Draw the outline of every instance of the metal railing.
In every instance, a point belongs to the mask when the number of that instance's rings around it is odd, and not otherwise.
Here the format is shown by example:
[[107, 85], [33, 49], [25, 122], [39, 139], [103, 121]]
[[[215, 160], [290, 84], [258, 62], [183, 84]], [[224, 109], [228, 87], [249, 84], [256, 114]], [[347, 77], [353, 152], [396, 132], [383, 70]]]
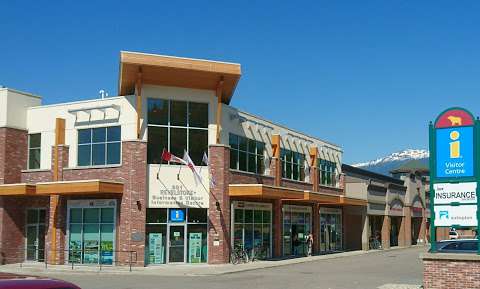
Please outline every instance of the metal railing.
[[[50, 265], [69, 265], [72, 270], [77, 266], [98, 266], [101, 272], [102, 267], [121, 266], [128, 266], [130, 273], [132, 270], [132, 266], [136, 264], [138, 260], [137, 251], [119, 250], [91, 250], [87, 249], [81, 250], [31, 250], [24, 249], [20, 250], [0, 249], [0, 265], [18, 263], [21, 268], [25, 262], [34, 262], [43, 263], [46, 269]], [[29, 252], [33, 252], [39, 257], [27, 258]]]

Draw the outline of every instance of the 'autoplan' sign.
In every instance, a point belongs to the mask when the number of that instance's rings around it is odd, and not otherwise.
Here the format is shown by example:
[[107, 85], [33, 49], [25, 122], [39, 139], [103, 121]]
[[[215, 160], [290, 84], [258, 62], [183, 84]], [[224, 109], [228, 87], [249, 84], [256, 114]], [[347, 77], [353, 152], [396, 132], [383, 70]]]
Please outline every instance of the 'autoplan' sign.
[[474, 150], [473, 146], [474, 142], [474, 120], [471, 114], [464, 110], [460, 109], [452, 109], [445, 112], [437, 119], [435, 127], [436, 149], [436, 177], [443, 178], [447, 178], [470, 177], [474, 176]]
[[439, 205], [434, 207], [435, 213], [434, 225], [442, 227], [459, 226], [467, 226], [465, 227], [473, 226], [477, 226], [477, 205], [450, 206], [448, 205]]
[[434, 204], [436, 205], [440, 204], [461, 203], [477, 203], [477, 193], [476, 195], [477, 183], [475, 182], [468, 182], [464, 183], [438, 183], [434, 184]]

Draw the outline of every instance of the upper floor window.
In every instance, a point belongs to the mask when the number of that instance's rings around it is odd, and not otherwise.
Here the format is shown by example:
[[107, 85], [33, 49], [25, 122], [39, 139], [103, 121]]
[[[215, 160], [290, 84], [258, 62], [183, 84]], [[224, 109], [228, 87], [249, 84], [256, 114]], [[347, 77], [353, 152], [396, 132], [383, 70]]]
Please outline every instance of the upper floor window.
[[114, 126], [112, 127], [108, 127], [84, 129], [78, 130], [78, 166], [96, 166], [120, 164], [121, 156], [121, 126]]
[[201, 165], [203, 154], [208, 152], [208, 103], [203, 103], [157, 99], [148, 99], [148, 136], [147, 159], [149, 164], [157, 164], [162, 163], [161, 155], [164, 148], [179, 157], [183, 157], [184, 151], [188, 151], [192, 161], [197, 165]]
[[28, 137], [28, 169], [39, 169], [40, 167], [41, 151], [41, 135], [42, 134], [39, 133], [35, 134], [29, 134]]
[[319, 178], [319, 184], [329, 186], [335, 186], [336, 184], [336, 163], [334, 162], [329, 161], [321, 159], [318, 160]]
[[229, 134], [229, 144], [231, 148], [230, 153], [230, 168], [233, 169], [259, 174], [263, 174], [265, 169], [264, 158], [264, 153], [265, 143], [251, 139], [233, 134]]
[[305, 181], [305, 156], [304, 154], [285, 149], [281, 149], [282, 173], [283, 178], [301, 181]]

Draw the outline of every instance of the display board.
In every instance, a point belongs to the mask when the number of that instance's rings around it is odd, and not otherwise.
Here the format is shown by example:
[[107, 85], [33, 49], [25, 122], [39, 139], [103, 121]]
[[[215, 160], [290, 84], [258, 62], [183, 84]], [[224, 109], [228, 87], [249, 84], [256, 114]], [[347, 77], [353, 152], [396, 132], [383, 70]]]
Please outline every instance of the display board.
[[430, 227], [432, 252], [436, 252], [436, 227], [456, 228], [469, 227], [478, 227], [478, 212], [479, 205], [478, 201], [479, 161], [477, 152], [479, 133], [479, 123], [470, 112], [462, 108], [455, 107], [446, 110], [439, 115], [434, 123], [430, 123], [429, 134], [430, 164], [430, 204], [431, 218]]
[[201, 263], [202, 243], [202, 234], [200, 233], [189, 233], [189, 263]]

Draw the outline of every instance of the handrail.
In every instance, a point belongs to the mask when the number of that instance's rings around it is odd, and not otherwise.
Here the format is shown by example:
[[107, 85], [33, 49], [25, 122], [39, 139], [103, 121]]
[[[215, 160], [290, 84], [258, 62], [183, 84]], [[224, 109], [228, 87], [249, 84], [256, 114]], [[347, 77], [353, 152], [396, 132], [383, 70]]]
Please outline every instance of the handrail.
[[[59, 260], [60, 265], [66, 265], [70, 264], [73, 271], [75, 265], [80, 265], [84, 266], [94, 265], [99, 266], [99, 270], [101, 271], [103, 266], [107, 266], [111, 265], [118, 266], [124, 264], [128, 264], [130, 273], [132, 270], [132, 265], [138, 263], [138, 252], [131, 250], [97, 250], [92, 249], [48, 250], [42, 250], [34, 249], [40, 253], [43, 252], [43, 258], [38, 258], [32, 261], [37, 261], [45, 264], [45, 268], [48, 268], [48, 265], [56, 265], [58, 264], [53, 264], [49, 258], [55, 252], [57, 256], [63, 256], [62, 260]], [[18, 249], [20, 250], [4, 249], [0, 248], [0, 266], [9, 263], [19, 263], [22, 268], [24, 261], [30, 261], [25, 259], [28, 251], [28, 249]], [[92, 254], [93, 259], [97, 262], [87, 263], [85, 261], [85, 254]], [[122, 258], [122, 254], [126, 254], [127, 256]], [[104, 253], [110, 254], [105, 256]], [[54, 263], [58, 262], [56, 259]], [[16, 256], [11, 256], [13, 254]]]

